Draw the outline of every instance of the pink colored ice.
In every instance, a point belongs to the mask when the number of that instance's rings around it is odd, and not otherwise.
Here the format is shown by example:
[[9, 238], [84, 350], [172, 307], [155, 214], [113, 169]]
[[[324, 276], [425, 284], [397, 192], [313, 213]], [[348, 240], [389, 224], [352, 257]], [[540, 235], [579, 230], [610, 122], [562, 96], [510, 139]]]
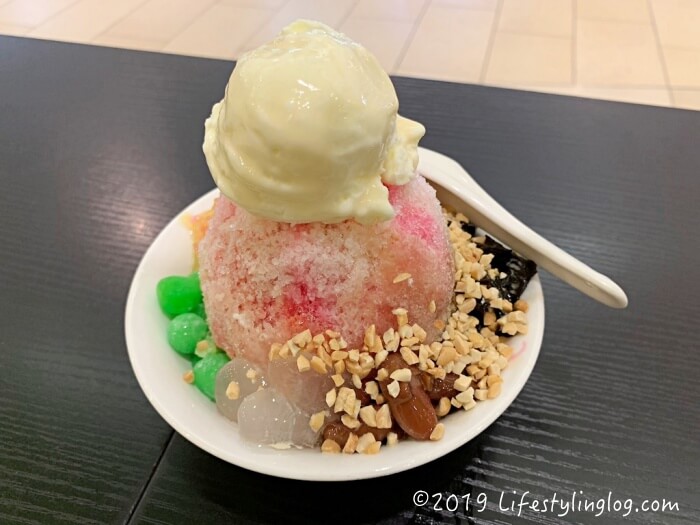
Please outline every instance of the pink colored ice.
[[[317, 223], [294, 225], [276, 222], [254, 216], [222, 196], [216, 201], [214, 215], [199, 249], [200, 277], [209, 324], [216, 344], [232, 356], [237, 355], [266, 367], [270, 345], [275, 342], [283, 342], [307, 328], [314, 334], [330, 329], [340, 332], [352, 348], [361, 348], [365, 328], [374, 323], [379, 333], [396, 324], [392, 309], [402, 307], [408, 311], [410, 322], [422, 325], [431, 340], [440, 334], [434, 324], [437, 319], [445, 321], [453, 292], [454, 263], [444, 218], [434, 191], [422, 177], [418, 176], [406, 185], [390, 187], [390, 201], [396, 213], [394, 219], [372, 226], [363, 226], [353, 221], [329, 225]], [[396, 276], [403, 273], [411, 274], [411, 278], [398, 283], [393, 282]], [[435, 301], [436, 310], [432, 313], [428, 305]]]

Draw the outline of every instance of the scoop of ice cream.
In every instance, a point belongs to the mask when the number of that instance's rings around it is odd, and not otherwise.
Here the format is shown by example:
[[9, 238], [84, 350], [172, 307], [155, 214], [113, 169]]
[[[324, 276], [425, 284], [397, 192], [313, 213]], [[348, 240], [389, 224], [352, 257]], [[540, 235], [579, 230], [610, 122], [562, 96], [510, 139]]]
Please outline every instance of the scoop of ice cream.
[[414, 178], [417, 162], [417, 143], [426, 131], [422, 125], [398, 115], [398, 100], [390, 79], [372, 54], [345, 36], [318, 22], [298, 21], [283, 29], [277, 38], [242, 57], [232, 73], [223, 100], [215, 105], [205, 124], [204, 152], [212, 175], [222, 193], [250, 213], [280, 222], [297, 223], [320, 222], [334, 224], [351, 218], [362, 224], [372, 224], [393, 218], [394, 214], [385, 184], [402, 185]]

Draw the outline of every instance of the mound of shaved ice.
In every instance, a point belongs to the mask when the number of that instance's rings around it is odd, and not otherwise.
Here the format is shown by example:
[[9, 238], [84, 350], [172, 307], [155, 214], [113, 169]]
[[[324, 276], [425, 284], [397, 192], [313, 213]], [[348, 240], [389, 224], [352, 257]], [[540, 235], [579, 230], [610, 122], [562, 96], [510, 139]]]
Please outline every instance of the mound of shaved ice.
[[[418, 176], [406, 185], [389, 187], [390, 201], [396, 213], [392, 220], [369, 226], [350, 221], [329, 225], [318, 223], [292, 225], [256, 217], [222, 196], [217, 201], [207, 231], [199, 246], [200, 278], [209, 325], [216, 344], [230, 355], [239, 355], [266, 368], [271, 344], [285, 341], [307, 328], [314, 334], [330, 329], [342, 333], [351, 348], [361, 348], [366, 327], [374, 323], [379, 334], [395, 324], [394, 308], [401, 307], [407, 309], [410, 320], [426, 329], [430, 342], [440, 333], [434, 321], [446, 320], [454, 286], [454, 261], [443, 214], [434, 191], [422, 177]], [[411, 274], [409, 279], [394, 284], [395, 277], [403, 273]], [[435, 311], [431, 313], [430, 302], [435, 302]]]

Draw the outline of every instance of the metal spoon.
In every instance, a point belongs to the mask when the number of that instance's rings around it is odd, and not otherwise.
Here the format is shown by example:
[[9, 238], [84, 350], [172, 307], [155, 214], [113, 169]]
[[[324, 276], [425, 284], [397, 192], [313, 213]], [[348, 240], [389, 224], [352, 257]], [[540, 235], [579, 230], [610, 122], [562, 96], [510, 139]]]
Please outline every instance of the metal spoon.
[[435, 183], [438, 197], [440, 201], [465, 214], [473, 223], [489, 233], [518, 253], [532, 260], [541, 267], [585, 294], [606, 305], [615, 308], [625, 308], [628, 303], [627, 296], [620, 286], [606, 276], [598, 272], [545, 239], [523, 224], [500, 205], [456, 162], [448, 157], [427, 149], [419, 148], [420, 161], [418, 169], [426, 178]]

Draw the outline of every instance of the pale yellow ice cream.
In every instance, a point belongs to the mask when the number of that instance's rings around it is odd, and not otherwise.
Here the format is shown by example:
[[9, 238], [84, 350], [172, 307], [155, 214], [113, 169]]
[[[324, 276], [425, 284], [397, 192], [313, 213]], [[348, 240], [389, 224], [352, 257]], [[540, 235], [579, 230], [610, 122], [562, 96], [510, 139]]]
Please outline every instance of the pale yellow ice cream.
[[230, 78], [224, 99], [213, 107], [211, 116], [205, 123], [204, 151], [212, 176], [223, 194], [251, 213], [281, 222], [297, 223], [316, 222], [333, 223], [352, 218], [363, 224], [371, 224], [392, 218], [394, 214], [385, 184], [404, 185], [414, 176], [418, 160], [416, 145], [426, 130], [421, 124], [398, 116], [398, 100], [391, 81], [374, 56], [361, 46], [321, 23], [301, 20], [286, 27], [274, 40], [243, 56], [238, 62]]

